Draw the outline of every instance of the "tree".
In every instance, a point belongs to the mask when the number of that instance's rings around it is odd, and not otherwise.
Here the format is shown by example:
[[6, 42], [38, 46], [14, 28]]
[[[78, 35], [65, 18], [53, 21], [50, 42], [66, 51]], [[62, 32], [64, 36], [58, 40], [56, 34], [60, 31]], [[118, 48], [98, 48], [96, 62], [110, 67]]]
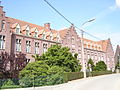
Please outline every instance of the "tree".
[[89, 70], [91, 68], [93, 72], [94, 70], [94, 66], [95, 68], [93, 60], [91, 58], [88, 60], [88, 64], [87, 65]]
[[0, 55], [0, 72], [2, 75], [1, 79], [2, 78], [17, 78], [20, 70], [21, 70], [26, 66], [29, 61], [27, 61], [26, 56], [26, 55], [20, 52], [21, 53], [15, 54], [9, 54], [6, 52], [2, 52]]
[[107, 65], [103, 62], [105, 61], [101, 61], [97, 62], [95, 67], [94, 68], [95, 71], [106, 71], [107, 69]]
[[52, 45], [48, 50], [48, 51], [41, 56], [37, 57], [36, 61], [44, 61], [48, 64], [47, 65], [51, 67], [52, 66], [58, 66], [64, 69], [64, 71], [71, 72], [79, 72], [81, 69], [81, 65], [80, 65], [78, 60], [77, 59], [77, 55], [76, 53], [73, 57], [72, 53], [71, 53], [69, 48], [60, 46], [61, 45]]
[[51, 85], [63, 83], [63, 79], [62, 74], [63, 76], [63, 70], [57, 66], [50, 67], [43, 61], [38, 61], [30, 63], [20, 72], [19, 79], [20, 77], [20, 85], [24, 87], [29, 87], [35, 85], [33, 86], [38, 86]]

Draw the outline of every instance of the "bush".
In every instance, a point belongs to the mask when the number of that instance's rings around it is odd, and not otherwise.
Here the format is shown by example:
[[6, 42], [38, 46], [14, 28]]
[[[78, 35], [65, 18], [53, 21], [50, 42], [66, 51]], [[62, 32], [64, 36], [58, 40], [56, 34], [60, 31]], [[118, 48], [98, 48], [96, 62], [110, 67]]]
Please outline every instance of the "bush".
[[83, 78], [83, 72], [65, 72], [64, 75], [64, 82], [68, 82], [69, 81], [78, 79]]
[[91, 72], [92, 76], [96, 76], [108, 74], [112, 74], [112, 71], [93, 71]]
[[52, 66], [48, 71], [47, 85], [52, 85], [59, 84], [63, 83], [63, 71], [64, 73], [63, 69], [58, 66]]
[[49, 68], [49, 67], [45, 62], [41, 61], [36, 61], [38, 62], [33, 62], [28, 64], [20, 73], [19, 78], [20, 76], [20, 85], [23, 87], [40, 86], [44, 86], [46, 82], [46, 80], [45, 80], [47, 76], [47, 72]]
[[0, 85], [2, 89], [13, 88], [19, 88], [20, 86], [18, 84], [18, 79], [3, 79], [1, 80], [0, 81]]
[[103, 62], [105, 61], [98, 61], [100, 62], [96, 63], [96, 66], [94, 68], [95, 71], [106, 71], [107, 69], [107, 65]]
[[64, 73], [63, 69], [58, 66], [54, 66], [50, 67], [43, 61], [36, 61], [38, 62], [29, 63], [20, 73], [20, 86], [24, 87], [39, 86], [52, 85], [59, 84], [63, 83], [63, 71]]

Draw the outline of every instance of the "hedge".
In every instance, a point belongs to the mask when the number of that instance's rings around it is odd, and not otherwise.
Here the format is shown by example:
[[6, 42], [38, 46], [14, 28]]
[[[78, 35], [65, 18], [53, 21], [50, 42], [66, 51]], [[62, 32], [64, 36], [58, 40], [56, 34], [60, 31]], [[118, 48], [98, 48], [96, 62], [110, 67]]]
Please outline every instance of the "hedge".
[[[64, 75], [64, 81], [65, 83], [72, 80], [80, 79], [84, 77], [83, 74], [83, 72], [65, 72]], [[112, 74], [112, 71], [93, 71], [91, 72], [87, 72], [86, 75], [87, 77], [92, 76], [96, 76], [108, 74]]]

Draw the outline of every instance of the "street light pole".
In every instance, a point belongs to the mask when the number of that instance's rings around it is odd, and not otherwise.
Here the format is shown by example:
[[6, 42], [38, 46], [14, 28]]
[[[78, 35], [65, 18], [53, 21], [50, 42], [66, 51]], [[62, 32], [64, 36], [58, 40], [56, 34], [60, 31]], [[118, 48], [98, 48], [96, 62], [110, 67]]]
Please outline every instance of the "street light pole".
[[[84, 78], [86, 78], [86, 69], [84, 57], [84, 37], [83, 39], [84, 35], [84, 30], [81, 28], [81, 52], [82, 60], [82, 64], [83, 70]], [[83, 26], [84, 25], [89, 22], [91, 22], [95, 20], [96, 19], [91, 19], [83, 23], [81, 27]]]
[[83, 70], [84, 78], [86, 78], [86, 70], [85, 66], [84, 53], [84, 41], [83, 36], [84, 32], [85, 31], [81, 30], [81, 52], [82, 60], [82, 64]]

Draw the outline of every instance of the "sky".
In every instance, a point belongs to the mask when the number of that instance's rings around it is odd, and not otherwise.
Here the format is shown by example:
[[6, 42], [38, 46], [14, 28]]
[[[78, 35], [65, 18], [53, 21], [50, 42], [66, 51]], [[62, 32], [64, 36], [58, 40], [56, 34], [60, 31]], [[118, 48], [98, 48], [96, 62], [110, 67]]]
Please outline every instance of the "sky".
[[[53, 6], [62, 14], [76, 26], [83, 29], [85, 31], [101, 39], [97, 39], [90, 36], [86, 34], [84, 34], [84, 37], [97, 41], [106, 39], [110, 38], [114, 49], [115, 49], [117, 45], [120, 45], [120, 0], [46, 0]], [[18, 19], [36, 24], [43, 26], [44, 24], [49, 22], [51, 24], [51, 28], [54, 29], [59, 30], [67, 27], [67, 28], [71, 26], [72, 25], [65, 20], [59, 15], [43, 0], [0, 0], [2, 1], [1, 5], [4, 6], [4, 11], [6, 12], [6, 16], [12, 17]], [[83, 23], [91, 19], [94, 18], [96, 19], [92, 22], [87, 23], [82, 26]], [[77, 29], [78, 34], [80, 34], [80, 33]]]

